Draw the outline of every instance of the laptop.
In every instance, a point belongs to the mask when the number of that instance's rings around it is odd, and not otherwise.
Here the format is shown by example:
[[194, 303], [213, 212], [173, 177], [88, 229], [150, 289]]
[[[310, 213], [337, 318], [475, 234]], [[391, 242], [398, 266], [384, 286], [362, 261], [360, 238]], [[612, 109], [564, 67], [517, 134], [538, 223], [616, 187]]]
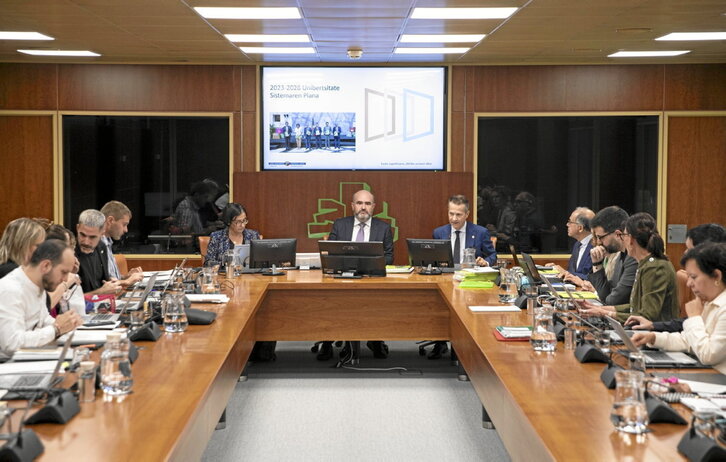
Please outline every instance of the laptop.
[[527, 275], [530, 280], [536, 283], [543, 283], [545, 278], [552, 284], [564, 284], [564, 282], [561, 278], [554, 276], [544, 276], [544, 277], [540, 274], [536, 264], [530, 255], [524, 252], [521, 253], [521, 254], [525, 264], [523, 267]]
[[607, 318], [612, 328], [618, 335], [626, 347], [631, 352], [641, 352], [644, 356], [645, 362], [648, 367], [706, 367], [700, 364], [697, 360], [682, 352], [668, 352], [660, 351], [640, 350], [632, 341], [621, 324], [616, 320], [608, 316]]
[[120, 308], [119, 313], [99, 313], [84, 315], [83, 318], [84, 322], [83, 326], [88, 327], [92, 327], [102, 325], [106, 325], [118, 322], [120, 317], [125, 314], [127, 310], [133, 310], [142, 309], [144, 303], [153, 289], [158, 273], [154, 273], [150, 278], [138, 302], [131, 302], [131, 297], [126, 298]]
[[66, 355], [71, 344], [75, 332], [71, 332], [64, 344], [61, 352], [55, 366], [54, 370], [51, 374], [45, 373], [33, 373], [0, 375], [0, 389], [5, 389], [12, 392], [17, 391], [23, 391], [46, 390], [58, 383], [61, 379], [59, 375], [62, 364], [67, 360]]

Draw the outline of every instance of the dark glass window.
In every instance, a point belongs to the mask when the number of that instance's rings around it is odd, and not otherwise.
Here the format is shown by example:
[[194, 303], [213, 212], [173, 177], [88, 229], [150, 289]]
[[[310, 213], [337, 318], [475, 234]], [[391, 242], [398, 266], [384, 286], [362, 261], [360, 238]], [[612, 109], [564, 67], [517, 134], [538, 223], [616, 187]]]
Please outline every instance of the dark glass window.
[[579, 206], [589, 207], [595, 211], [610, 205], [619, 205], [630, 213], [647, 212], [656, 217], [657, 204], [659, 116], [625, 116], [590, 116], [480, 117], [478, 121], [478, 223], [496, 233], [498, 251], [509, 253], [508, 243], [516, 243], [518, 250], [536, 253], [569, 253], [574, 241], [566, 236], [566, 223], [572, 211]]
[[[220, 210], [214, 203], [223, 204], [228, 195], [230, 146], [229, 117], [127, 116], [63, 115], [64, 224], [74, 230], [80, 212], [89, 208], [99, 209], [109, 200], [119, 200], [129, 207], [133, 214], [128, 233], [113, 247], [116, 253], [191, 253], [197, 250], [196, 235], [207, 234], [218, 226], [216, 213]], [[175, 217], [175, 212], [181, 203], [185, 201], [192, 190], [204, 192], [199, 209], [200, 225], [192, 227]]]

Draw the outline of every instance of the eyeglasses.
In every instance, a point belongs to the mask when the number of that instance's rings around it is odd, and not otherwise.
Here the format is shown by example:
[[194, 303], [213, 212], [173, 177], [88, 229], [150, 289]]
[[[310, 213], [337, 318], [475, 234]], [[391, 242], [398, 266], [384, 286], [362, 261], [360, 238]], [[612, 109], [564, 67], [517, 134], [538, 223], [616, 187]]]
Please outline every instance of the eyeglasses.
[[236, 220], [232, 220], [231, 223], [233, 225], [245, 225], [248, 223], [248, 219], [244, 218], [246, 219]]
[[601, 235], [594, 234], [595, 239], [602, 241], [604, 238], [613, 233], [614, 232], [611, 232]]

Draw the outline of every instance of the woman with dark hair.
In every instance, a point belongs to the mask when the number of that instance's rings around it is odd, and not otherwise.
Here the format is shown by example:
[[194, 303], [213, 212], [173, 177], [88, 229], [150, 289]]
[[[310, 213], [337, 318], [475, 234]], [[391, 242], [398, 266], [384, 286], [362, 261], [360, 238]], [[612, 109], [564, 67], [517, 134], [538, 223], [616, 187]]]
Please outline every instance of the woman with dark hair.
[[260, 238], [260, 232], [246, 228], [248, 221], [246, 212], [243, 206], [237, 203], [230, 203], [222, 210], [220, 218], [227, 228], [211, 233], [210, 240], [205, 258], [204, 265], [209, 266], [218, 265], [222, 263], [226, 252], [234, 249], [234, 246], [247, 243], [251, 240]]
[[606, 315], [615, 317], [622, 322], [632, 315], [639, 315], [651, 321], [666, 321], [677, 317], [679, 311], [675, 270], [664, 254], [665, 244], [656, 227], [656, 223], [653, 217], [647, 213], [638, 213], [631, 216], [625, 223], [625, 230], [622, 234], [627, 253], [638, 261], [638, 267], [633, 288], [631, 292], [630, 303], [613, 306], [599, 306], [583, 301], [581, 312], [586, 315]]
[[701, 363], [711, 365], [721, 373], [726, 375], [726, 243], [706, 243], [689, 250], [680, 261], [688, 276], [688, 286], [697, 297], [686, 304], [687, 319], [683, 322], [683, 332], [659, 332], [637, 333], [632, 338], [636, 345], [646, 344], [669, 351], [690, 351], [695, 353]]

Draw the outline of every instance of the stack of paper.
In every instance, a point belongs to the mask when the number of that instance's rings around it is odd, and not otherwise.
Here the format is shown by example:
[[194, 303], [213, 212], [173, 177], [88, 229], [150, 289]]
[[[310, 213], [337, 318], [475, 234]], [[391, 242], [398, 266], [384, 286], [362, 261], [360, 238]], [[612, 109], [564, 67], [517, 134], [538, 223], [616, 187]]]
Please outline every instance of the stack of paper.
[[388, 265], [386, 265], [385, 269], [387, 274], [406, 273], [410, 273], [415, 269], [411, 266]]
[[[17, 350], [12, 357], [12, 361], [29, 361], [52, 360], [57, 360], [62, 352], [63, 348], [59, 347], [57, 348], [25, 348]], [[65, 359], [73, 359], [73, 350], [68, 348]]]
[[226, 303], [229, 301], [229, 297], [224, 294], [187, 294], [186, 297], [193, 303]]
[[509, 338], [531, 338], [531, 327], [527, 326], [497, 326], [496, 328], [502, 337]]
[[521, 312], [520, 308], [514, 305], [493, 305], [491, 306], [468, 306], [469, 309], [474, 312]]

